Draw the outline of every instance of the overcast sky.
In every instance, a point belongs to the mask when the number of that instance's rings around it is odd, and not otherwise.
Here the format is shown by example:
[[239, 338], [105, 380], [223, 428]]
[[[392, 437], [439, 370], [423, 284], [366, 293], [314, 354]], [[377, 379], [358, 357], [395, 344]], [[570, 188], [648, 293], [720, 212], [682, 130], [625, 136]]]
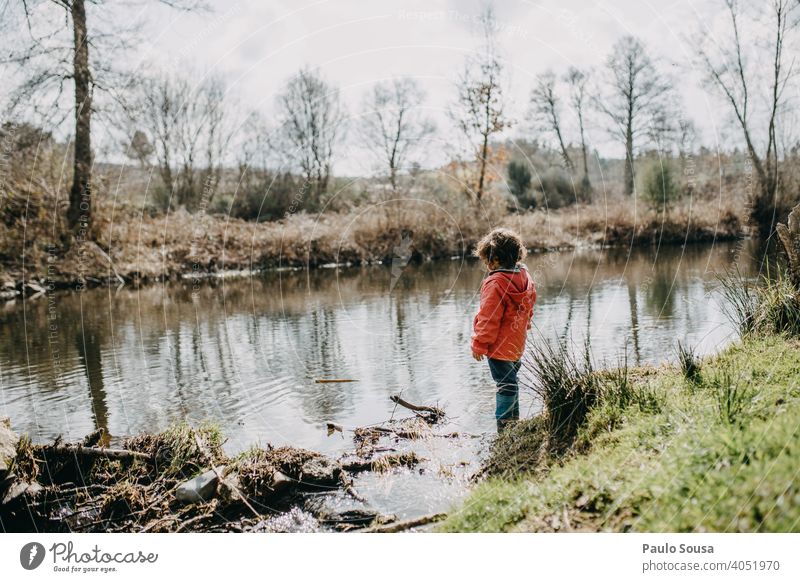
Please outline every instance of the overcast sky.
[[[480, 0], [339, 0], [295, 1], [215, 0], [212, 14], [189, 15], [158, 8], [150, 15], [159, 33], [153, 37], [151, 57], [170, 67], [197, 60], [205, 69], [225, 73], [232, 96], [270, 116], [274, 109], [274, 96], [286, 79], [306, 64], [320, 67], [326, 78], [340, 86], [351, 116], [358, 116], [362, 95], [377, 81], [395, 76], [416, 77], [428, 92], [426, 105], [440, 128], [434, 137], [444, 145], [453, 140], [445, 112], [454, 95], [453, 82], [467, 55], [480, 45], [476, 20], [485, 4]], [[625, 33], [640, 37], [675, 78], [689, 116], [698, 124], [701, 141], [712, 146], [717, 140], [717, 126], [728, 121], [716, 98], [701, 88], [700, 76], [693, 68], [693, 43], [702, 21], [707, 26], [723, 4], [716, 0], [653, 2], [645, 0], [578, 1], [574, 0], [502, 0], [494, 3], [499, 29], [498, 39], [509, 69], [511, 113], [519, 122], [509, 135], [520, 135], [530, 131], [524, 120], [526, 103], [535, 75], [550, 68], [561, 74], [570, 66], [601, 67], [614, 42]], [[592, 141], [607, 155], [620, 155], [600, 127], [592, 129]], [[337, 163], [341, 172], [358, 172], [364, 160], [356, 155]]]
[[[432, 150], [443, 153], [454, 138], [445, 112], [454, 95], [453, 79], [461, 71], [465, 57], [479, 46], [479, 31], [475, 23], [485, 3], [480, 0], [299, 0], [293, 1], [211, 0], [212, 12], [195, 14], [172, 10], [152, 1], [135, 5], [149, 25], [136, 58], [163, 67], [192, 67], [225, 75], [232, 103], [261, 111], [269, 120], [274, 114], [275, 95], [288, 78], [304, 65], [319, 66], [325, 77], [340, 87], [351, 118], [358, 119], [362, 96], [378, 81], [396, 76], [416, 77], [427, 92], [426, 108], [439, 127], [433, 138], [443, 145]], [[699, 142], [714, 148], [725, 139], [719, 134], [730, 118], [716, 95], [705, 92], [694, 66], [694, 47], [699, 30], [719, 26], [724, 14], [722, 0], [682, 0], [657, 2], [649, 0], [500, 0], [493, 3], [499, 26], [498, 40], [509, 71], [509, 112], [519, 121], [508, 136], [533, 135], [524, 119], [529, 95], [535, 75], [550, 68], [562, 75], [570, 65], [600, 68], [615, 41], [625, 34], [636, 34], [674, 78], [687, 113], [699, 128]], [[350, 152], [337, 161], [338, 173], [356, 173], [366, 170], [367, 158]], [[603, 155], [622, 155], [600, 127], [591, 127], [590, 139]], [[428, 164], [439, 162], [435, 154], [430, 156]]]

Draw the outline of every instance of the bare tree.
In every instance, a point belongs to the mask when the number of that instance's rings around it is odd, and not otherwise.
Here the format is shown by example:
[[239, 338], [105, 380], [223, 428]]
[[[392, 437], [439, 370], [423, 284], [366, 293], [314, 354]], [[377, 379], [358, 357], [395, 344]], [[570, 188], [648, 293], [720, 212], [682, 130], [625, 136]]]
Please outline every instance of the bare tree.
[[[110, 79], [113, 71], [111, 52], [128, 47], [127, 36], [135, 27], [120, 24], [118, 19], [105, 19], [114, 23], [115, 29], [112, 33], [96, 30], [90, 33], [87, 5], [97, 12], [105, 7], [109, 2], [77, 0], [23, 0], [20, 4], [28, 34], [16, 40], [2, 61], [17, 64], [24, 79], [12, 100], [12, 106], [30, 106], [33, 98], [46, 94], [54, 95], [49, 110], [55, 111], [64, 92], [66, 83], [72, 83], [74, 94], [72, 109], [74, 116], [73, 171], [67, 214], [68, 224], [80, 238], [91, 237], [93, 152], [92, 145], [92, 115], [95, 110], [95, 88], [104, 89], [103, 78]], [[201, 4], [188, 0], [161, 0], [162, 4], [185, 10], [196, 8]], [[91, 56], [90, 49], [100, 54]]]
[[[794, 56], [787, 62], [785, 51], [787, 40], [797, 27], [795, 13], [799, 3], [795, 0], [771, 0], [769, 4], [769, 19], [764, 37], [747, 41], [743, 40], [741, 21], [745, 12], [736, 0], [725, 0], [730, 27], [727, 46], [718, 45], [713, 49], [700, 47], [700, 57], [707, 74], [708, 83], [719, 90], [730, 107], [742, 132], [749, 157], [757, 176], [757, 189], [752, 193], [750, 203], [750, 218], [754, 221], [763, 237], [770, 237], [774, 228], [780, 181], [779, 168], [779, 151], [776, 128], [781, 110], [786, 103], [785, 90], [794, 73]], [[754, 110], [760, 102], [767, 103], [766, 110], [755, 113], [756, 119], [763, 120], [763, 143], [753, 128]], [[749, 55], [754, 61], [760, 56], [758, 52], [760, 46], [766, 46], [764, 56], [769, 62], [769, 67], [751, 66], [746, 50], [752, 51]], [[760, 6], [758, 14], [753, 14], [754, 19], [763, 15], [764, 8]], [[761, 86], [768, 90], [764, 94], [757, 94]], [[761, 71], [768, 71], [765, 79]]]
[[475, 58], [469, 58], [457, 84], [458, 94], [455, 106], [451, 112], [451, 116], [468, 140], [478, 166], [478, 175], [477, 184], [474, 190], [476, 198], [480, 200], [484, 193], [491, 137], [509, 127], [511, 123], [505, 112], [505, 101], [502, 83], [503, 65], [498, 55], [495, 36], [497, 26], [493, 10], [490, 6], [485, 9], [480, 18], [484, 39], [480, 54]]
[[634, 190], [634, 162], [636, 141], [643, 134], [652, 129], [653, 123], [658, 117], [663, 121], [667, 117], [660, 117], [670, 86], [648, 55], [643, 44], [633, 36], [625, 36], [615, 44], [606, 62], [605, 94], [595, 99], [596, 107], [608, 117], [612, 124], [611, 133], [620, 140], [625, 149], [624, 190], [629, 196]]
[[427, 136], [434, 131], [434, 124], [417, 110], [424, 100], [424, 92], [413, 79], [402, 78], [377, 84], [364, 101], [363, 110], [367, 112], [362, 120], [361, 133], [366, 143], [380, 159], [386, 169], [393, 194], [398, 193], [398, 175], [413, 152]]
[[531, 108], [531, 115], [535, 123], [541, 128], [555, 137], [565, 166], [569, 172], [573, 172], [575, 168], [564, 140], [560, 115], [561, 102], [556, 90], [556, 76], [551, 70], [537, 76], [535, 86], [531, 94], [530, 102]]
[[565, 76], [565, 80], [569, 86], [570, 103], [577, 120], [580, 138], [583, 171], [582, 186], [581, 190], [584, 197], [591, 198], [591, 184], [589, 179], [588, 166], [588, 149], [585, 128], [585, 116], [587, 107], [588, 97], [587, 91], [588, 87], [589, 76], [587, 72], [575, 67], [570, 67]]
[[344, 117], [338, 91], [333, 87], [316, 71], [310, 68], [303, 68], [287, 82], [286, 86], [277, 98], [280, 120], [281, 133], [288, 146], [288, 154], [304, 175], [308, 209], [315, 209], [326, 192], [331, 175], [334, 150], [343, 130]]
[[144, 134], [146, 142], [150, 144], [156, 159], [158, 171], [165, 188], [164, 207], [175, 204], [191, 208], [200, 203], [207, 206], [219, 184], [226, 150], [234, 134], [229, 108], [225, 108], [225, 85], [219, 77], [210, 76], [195, 86], [188, 77], [165, 73], [160, 75], [138, 79], [135, 83], [134, 98], [126, 105], [132, 145], [137, 135]]

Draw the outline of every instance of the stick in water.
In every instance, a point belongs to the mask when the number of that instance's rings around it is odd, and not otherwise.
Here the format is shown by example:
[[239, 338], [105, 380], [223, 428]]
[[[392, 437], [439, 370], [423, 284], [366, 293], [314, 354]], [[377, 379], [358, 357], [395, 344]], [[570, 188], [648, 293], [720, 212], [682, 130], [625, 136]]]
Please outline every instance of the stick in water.
[[415, 412], [424, 412], [429, 413], [437, 417], [444, 417], [444, 411], [437, 407], [417, 405], [408, 402], [404, 400], [398, 395], [392, 395], [389, 399], [396, 404]]
[[315, 383], [344, 383], [355, 382], [358, 380], [354, 379], [315, 379]]

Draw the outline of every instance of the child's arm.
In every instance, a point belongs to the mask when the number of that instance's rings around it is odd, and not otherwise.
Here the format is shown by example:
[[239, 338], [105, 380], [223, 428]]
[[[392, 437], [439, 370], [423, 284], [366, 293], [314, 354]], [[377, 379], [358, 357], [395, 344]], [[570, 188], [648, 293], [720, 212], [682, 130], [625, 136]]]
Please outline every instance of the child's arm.
[[474, 355], [484, 356], [488, 354], [488, 346], [495, 342], [498, 335], [504, 310], [501, 293], [496, 284], [488, 281], [481, 290], [480, 308], [474, 320], [474, 332], [472, 336], [472, 350]]

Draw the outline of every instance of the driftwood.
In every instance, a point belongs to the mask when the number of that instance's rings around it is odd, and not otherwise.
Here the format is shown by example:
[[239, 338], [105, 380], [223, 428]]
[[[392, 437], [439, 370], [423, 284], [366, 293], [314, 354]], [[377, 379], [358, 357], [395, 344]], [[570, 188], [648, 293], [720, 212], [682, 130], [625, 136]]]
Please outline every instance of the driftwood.
[[354, 379], [315, 379], [315, 383], [348, 383], [355, 382], [358, 380]]
[[394, 533], [404, 531], [443, 520], [447, 515], [444, 513], [436, 513], [416, 518], [368, 528], [359, 531], [363, 533]]
[[417, 405], [408, 402], [402, 399], [400, 395], [392, 395], [389, 399], [398, 405], [403, 407], [416, 413], [426, 413], [424, 417], [430, 417], [431, 421], [435, 422], [444, 417], [445, 415], [444, 411], [437, 407]]

